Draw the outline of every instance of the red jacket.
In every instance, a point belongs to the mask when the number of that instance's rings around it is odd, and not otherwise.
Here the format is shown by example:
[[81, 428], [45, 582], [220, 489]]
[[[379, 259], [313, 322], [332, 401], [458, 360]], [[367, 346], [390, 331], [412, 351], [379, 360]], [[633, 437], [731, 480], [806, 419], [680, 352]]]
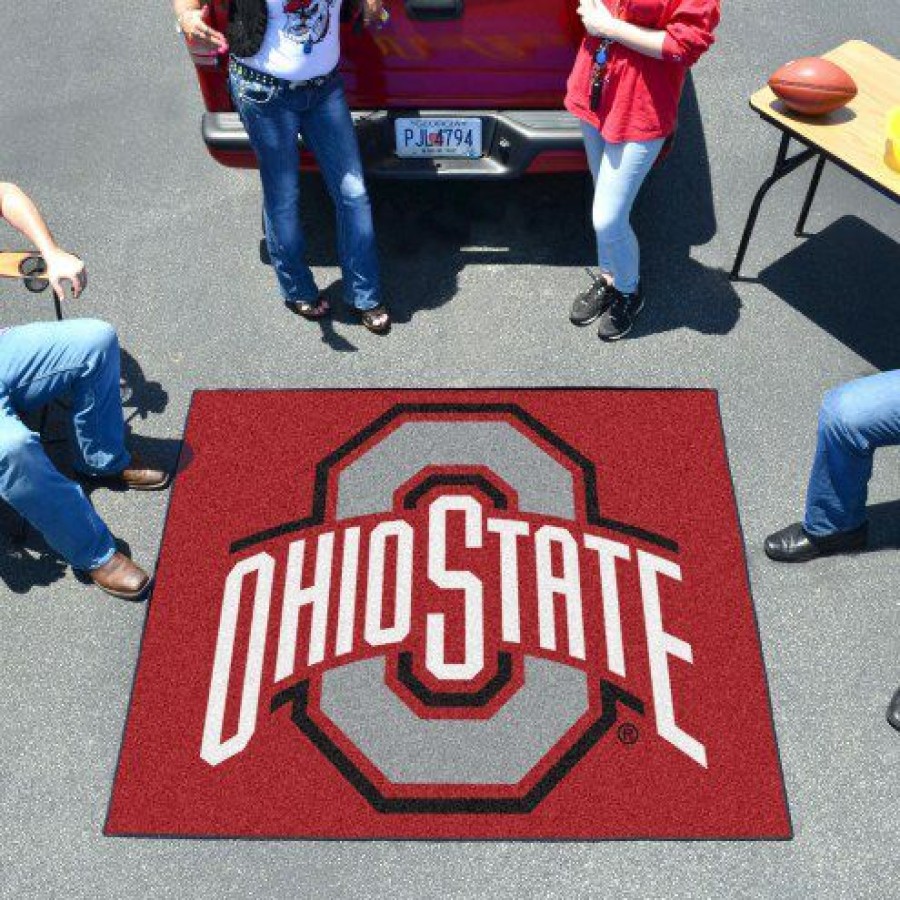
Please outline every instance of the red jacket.
[[[609, 47], [607, 77], [597, 112], [589, 109], [591, 71], [594, 55], [601, 39], [587, 35], [583, 41], [567, 84], [565, 107], [579, 118], [597, 127], [606, 140], [613, 143], [669, 137], [675, 129], [679, 100], [687, 71], [714, 42], [713, 32], [720, 19], [720, 0], [622, 0], [621, 18], [641, 27], [666, 31], [663, 47], [663, 58], [659, 60], [614, 43]], [[615, 11], [621, 0], [602, 0], [611, 11]]]

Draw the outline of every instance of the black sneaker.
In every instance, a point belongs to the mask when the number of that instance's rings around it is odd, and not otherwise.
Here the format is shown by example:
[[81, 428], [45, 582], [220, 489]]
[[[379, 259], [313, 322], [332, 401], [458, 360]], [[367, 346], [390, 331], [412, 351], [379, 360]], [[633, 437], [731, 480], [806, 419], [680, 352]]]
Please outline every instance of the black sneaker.
[[598, 337], [605, 341], [614, 341], [622, 338], [630, 332], [637, 316], [643, 308], [644, 303], [640, 288], [636, 292], [628, 294], [621, 293], [614, 287], [609, 287], [607, 291], [609, 302], [607, 309], [601, 315], [598, 328]]
[[577, 296], [573, 302], [570, 312], [570, 321], [577, 326], [585, 326], [593, 322], [604, 312], [610, 301], [608, 293], [609, 283], [601, 276], [595, 276], [588, 270], [593, 282], [589, 289]]

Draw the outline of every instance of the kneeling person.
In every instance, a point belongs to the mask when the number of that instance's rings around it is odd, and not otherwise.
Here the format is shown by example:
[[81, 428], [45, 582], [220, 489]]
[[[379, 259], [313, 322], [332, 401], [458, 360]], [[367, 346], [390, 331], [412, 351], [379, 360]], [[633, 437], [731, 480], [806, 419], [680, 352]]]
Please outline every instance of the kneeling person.
[[[809, 482], [804, 520], [793, 524], [769, 536], [764, 545], [765, 552], [773, 560], [784, 562], [803, 562], [825, 555], [858, 551], [865, 548], [868, 536], [866, 513], [867, 488], [872, 471], [875, 449], [900, 445], [900, 369], [851, 381], [827, 393], [819, 415], [817, 447]], [[887, 719], [893, 727], [900, 731], [900, 688], [889, 704]]]
[[[74, 467], [87, 478], [142, 491], [164, 488], [170, 479], [165, 472], [145, 466], [126, 451], [124, 422], [119, 390], [120, 353], [115, 331], [105, 322], [88, 319], [13, 327], [0, 333], [0, 496], [40, 533], [49, 545], [76, 569], [85, 571], [98, 586], [116, 596], [134, 600], [142, 595], [150, 581], [148, 574], [117, 549], [111, 533], [88, 501], [81, 486], [61, 475], [45, 454], [39, 435], [29, 430], [19, 416], [53, 401], [65, 392], [70, 395], [75, 454]], [[47, 264], [47, 277], [60, 298], [67, 282], [76, 298], [83, 291], [87, 278], [82, 261], [57, 247], [37, 209], [25, 194], [11, 184], [0, 184], [0, 215], [37, 246]]]

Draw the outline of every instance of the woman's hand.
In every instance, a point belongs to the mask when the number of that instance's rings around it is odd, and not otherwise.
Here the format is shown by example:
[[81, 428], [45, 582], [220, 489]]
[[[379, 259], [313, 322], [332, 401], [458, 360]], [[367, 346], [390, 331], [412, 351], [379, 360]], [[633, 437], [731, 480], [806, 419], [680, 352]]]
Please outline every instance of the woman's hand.
[[187, 9], [178, 16], [178, 23], [183, 33], [193, 43], [222, 51], [227, 51], [228, 47], [227, 41], [224, 35], [211, 27], [206, 20], [206, 6], [202, 9]]
[[620, 23], [606, 7], [601, 0], [581, 0], [577, 11], [583, 22], [586, 30], [590, 35], [608, 39], [615, 39], [615, 34]]
[[56, 296], [60, 299], [65, 299], [65, 285], [68, 284], [71, 288], [74, 299], [80, 296], [87, 284], [87, 274], [83, 261], [77, 257], [55, 246], [42, 254], [47, 267], [45, 276], [52, 286]]

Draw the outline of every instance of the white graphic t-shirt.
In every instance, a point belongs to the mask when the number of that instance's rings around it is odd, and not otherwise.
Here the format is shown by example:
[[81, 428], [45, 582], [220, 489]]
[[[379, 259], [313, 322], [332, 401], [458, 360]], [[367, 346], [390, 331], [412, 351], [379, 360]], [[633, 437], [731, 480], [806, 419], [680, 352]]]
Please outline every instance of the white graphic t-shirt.
[[327, 74], [337, 65], [340, 52], [339, 37], [341, 0], [267, 0], [268, 22], [262, 46], [254, 56], [242, 58], [241, 62], [255, 69], [286, 80], [303, 81]]

